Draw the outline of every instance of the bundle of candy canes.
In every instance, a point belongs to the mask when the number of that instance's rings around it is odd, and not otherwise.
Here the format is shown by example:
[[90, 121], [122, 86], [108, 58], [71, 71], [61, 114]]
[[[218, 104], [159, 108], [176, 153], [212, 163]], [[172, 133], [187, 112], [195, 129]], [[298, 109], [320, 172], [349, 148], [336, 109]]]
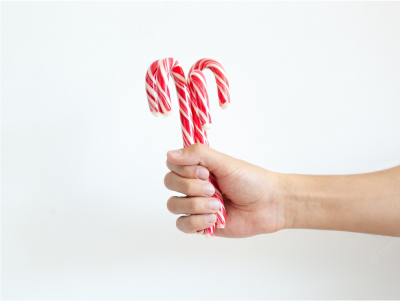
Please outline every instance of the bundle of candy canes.
[[[168, 87], [169, 77], [171, 76], [175, 83], [179, 104], [179, 108], [184, 148], [194, 143], [201, 143], [209, 146], [209, 144], [206, 131], [212, 126], [209, 102], [206, 86], [206, 81], [202, 70], [207, 69], [212, 71], [216, 80], [218, 91], [219, 105], [224, 109], [230, 104], [230, 98], [229, 85], [224, 68], [217, 61], [210, 59], [202, 59], [196, 62], [191, 68], [186, 78], [183, 70], [178, 61], [172, 58], [168, 58], [154, 61], [146, 72], [146, 90], [150, 111], [156, 116], [160, 115], [169, 116], [172, 112], [170, 92]], [[217, 223], [210, 228], [198, 231], [199, 234], [204, 234], [209, 237], [214, 236], [215, 228], [224, 228], [226, 224], [226, 214], [222, 195], [212, 174], [210, 173], [209, 182], [213, 184], [215, 188], [215, 193], [212, 197], [218, 199], [222, 205], [217, 213]]]

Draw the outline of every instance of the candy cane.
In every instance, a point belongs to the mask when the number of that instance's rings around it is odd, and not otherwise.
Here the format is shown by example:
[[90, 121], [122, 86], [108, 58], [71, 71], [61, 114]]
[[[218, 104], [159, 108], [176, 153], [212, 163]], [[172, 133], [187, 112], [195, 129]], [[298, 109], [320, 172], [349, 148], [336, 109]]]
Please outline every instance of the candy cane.
[[[202, 70], [207, 68], [213, 72], [217, 82], [219, 103], [224, 110], [229, 105], [230, 101], [229, 83], [227, 79], [225, 71], [219, 63], [210, 59], [202, 59], [195, 63], [190, 70], [188, 76], [188, 83], [190, 92], [192, 111], [194, 121], [195, 141], [209, 146], [207, 135], [205, 131], [211, 128], [211, 119], [208, 95], [206, 88], [206, 81]], [[212, 174], [208, 180], [214, 185], [216, 192], [213, 197], [218, 199], [221, 203], [221, 207], [217, 214], [216, 228], [223, 228], [226, 224], [226, 213], [222, 195]], [[205, 234], [212, 237], [215, 232], [215, 226], [204, 230]]]
[[153, 62], [146, 73], [146, 89], [150, 110], [156, 117], [160, 112], [162, 115], [169, 116], [172, 112], [171, 100], [168, 86], [169, 76], [171, 76], [175, 83], [179, 104], [181, 125], [184, 148], [194, 143], [193, 119], [190, 104], [190, 96], [184, 72], [178, 61], [172, 58], [167, 58]]
[[214, 60], [210, 59], [201, 59], [195, 63], [192, 67], [189, 72], [188, 83], [190, 87], [192, 80], [195, 85], [196, 91], [190, 91], [192, 92], [196, 92], [197, 96], [198, 107], [200, 110], [199, 115], [201, 122], [203, 130], [205, 131], [211, 128], [211, 118], [209, 110], [209, 102], [206, 90], [205, 78], [202, 72], [205, 69], [210, 69], [213, 73], [215, 77], [218, 90], [218, 94], [219, 104], [223, 110], [224, 109], [227, 108], [230, 102], [230, 94], [229, 83], [224, 69], [221, 64]]
[[[224, 85], [218, 93], [221, 107], [225, 108], [229, 103], [229, 85], [224, 71], [221, 65], [215, 61], [211, 60], [201, 60], [194, 65], [191, 70], [192, 77], [189, 76], [188, 81], [192, 79], [192, 87], [201, 94], [196, 95], [193, 89], [194, 101], [190, 101], [190, 96], [184, 73], [178, 62], [173, 57], [153, 62], [146, 73], [146, 90], [150, 110], [156, 117], [160, 114], [168, 116], [172, 113], [171, 100], [168, 85], [169, 75], [171, 75], [175, 83], [179, 101], [182, 133], [184, 142], [184, 147], [191, 145], [195, 141], [202, 144], [209, 145], [205, 131], [211, 126], [211, 117], [209, 111], [208, 97], [206, 89], [206, 82], [203, 73], [200, 71], [205, 68], [211, 69], [216, 77], [217, 85]], [[216, 182], [210, 174], [209, 182], [214, 185], [216, 192], [212, 197], [218, 199], [222, 205], [217, 215], [216, 227], [221, 228], [225, 227], [225, 210], [222, 195], [219, 190]], [[212, 227], [207, 229], [198, 231], [199, 234], [205, 234], [209, 237], [214, 236], [215, 230], [215, 224]], [[192, 70], [197, 65], [200, 70]], [[197, 124], [195, 131], [193, 122]], [[225, 98], [220, 97], [224, 94]], [[199, 105], [201, 109], [198, 109]]]
[[154, 116], [158, 116], [160, 111], [159, 110], [158, 98], [156, 88], [157, 77], [158, 63], [158, 59], [157, 61], [153, 62], [146, 72], [146, 79], [145, 77], [146, 85], [145, 84], [147, 96], [149, 107], [151, 112]]

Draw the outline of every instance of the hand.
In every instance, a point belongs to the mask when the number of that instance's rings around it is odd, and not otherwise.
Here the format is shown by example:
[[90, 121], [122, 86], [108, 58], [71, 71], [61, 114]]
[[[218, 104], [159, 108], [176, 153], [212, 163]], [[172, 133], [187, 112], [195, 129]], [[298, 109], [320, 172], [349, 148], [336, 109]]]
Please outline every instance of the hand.
[[286, 228], [319, 229], [368, 233], [381, 235], [400, 236], [400, 166], [382, 171], [365, 174], [328, 176], [285, 174], [275, 173], [221, 153], [201, 144], [195, 144], [185, 149], [167, 152], [167, 166], [172, 171], [165, 176], [165, 184], [167, 188], [187, 195], [189, 197], [171, 197], [167, 204], [168, 209], [174, 214], [192, 214], [177, 218], [177, 228], [186, 233], [192, 233], [212, 226], [215, 222], [219, 203], [211, 198], [214, 193], [214, 188], [207, 180], [210, 171], [213, 174], [224, 197], [226, 212], [226, 228], [216, 230], [215, 235], [226, 237], [244, 237], [273, 232]]
[[214, 186], [207, 181], [210, 172], [213, 174], [223, 195], [226, 211], [226, 228], [216, 230], [215, 236], [230, 237], [246, 237], [266, 233], [270, 233], [285, 228], [285, 208], [283, 199], [278, 192], [279, 175], [241, 160], [236, 159], [201, 144], [195, 144], [183, 149], [167, 152], [167, 166], [171, 171], [165, 176], [165, 185], [168, 189], [188, 195], [185, 197], [172, 196], [168, 201], [167, 206], [169, 211], [175, 214], [192, 214], [188, 216], [182, 216], [177, 219], [177, 228], [186, 233], [192, 233], [212, 226], [216, 220], [215, 212], [219, 210], [219, 202], [211, 197], [215, 191]]

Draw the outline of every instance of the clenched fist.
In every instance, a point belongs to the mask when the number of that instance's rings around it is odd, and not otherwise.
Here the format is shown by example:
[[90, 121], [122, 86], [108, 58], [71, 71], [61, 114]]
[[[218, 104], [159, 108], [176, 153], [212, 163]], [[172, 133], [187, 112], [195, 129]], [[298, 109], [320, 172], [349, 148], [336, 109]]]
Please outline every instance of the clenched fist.
[[171, 171], [165, 177], [165, 185], [168, 189], [185, 194], [187, 197], [172, 196], [167, 203], [168, 210], [175, 214], [192, 214], [188, 216], [182, 216], [177, 219], [177, 228], [186, 233], [192, 233], [212, 226], [216, 221], [216, 214], [220, 206], [219, 200], [211, 198], [215, 191], [213, 185], [207, 181], [210, 171], [213, 175], [223, 195], [226, 209], [226, 228], [216, 230], [215, 236], [234, 237], [245, 237], [265, 233], [275, 232], [285, 227], [285, 211], [283, 200], [276, 191], [279, 179], [279, 175], [262, 168], [234, 158], [214, 150], [202, 144], [195, 144], [183, 149], [167, 152], [167, 166]]

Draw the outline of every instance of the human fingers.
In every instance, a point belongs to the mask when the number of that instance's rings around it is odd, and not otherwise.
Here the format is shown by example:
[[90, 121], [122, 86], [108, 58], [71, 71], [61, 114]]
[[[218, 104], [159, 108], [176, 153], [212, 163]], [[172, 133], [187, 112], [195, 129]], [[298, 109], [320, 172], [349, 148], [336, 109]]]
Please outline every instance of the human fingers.
[[200, 230], [202, 230], [210, 227], [214, 225], [217, 219], [216, 215], [214, 214], [208, 214], [204, 215], [198, 215], [182, 216], [177, 219], [176, 224], [177, 228], [181, 231], [185, 233], [194, 233]]
[[221, 204], [218, 200], [213, 198], [197, 197], [184, 197], [172, 196], [167, 202], [167, 207], [170, 212], [176, 214], [203, 214], [214, 213], [218, 211], [221, 205]]
[[168, 168], [169, 169], [179, 175], [185, 178], [192, 179], [199, 179], [204, 180], [208, 179], [209, 175], [209, 173], [208, 169], [202, 166], [197, 165], [189, 166], [180, 165], [170, 162], [172, 161], [167, 160], [166, 164]]
[[210, 197], [215, 193], [215, 189], [213, 185], [207, 181], [196, 179], [188, 179], [184, 178], [173, 172], [169, 172], [165, 177], [164, 182], [165, 186], [170, 190], [176, 191], [185, 194], [189, 196], [206, 197]]

